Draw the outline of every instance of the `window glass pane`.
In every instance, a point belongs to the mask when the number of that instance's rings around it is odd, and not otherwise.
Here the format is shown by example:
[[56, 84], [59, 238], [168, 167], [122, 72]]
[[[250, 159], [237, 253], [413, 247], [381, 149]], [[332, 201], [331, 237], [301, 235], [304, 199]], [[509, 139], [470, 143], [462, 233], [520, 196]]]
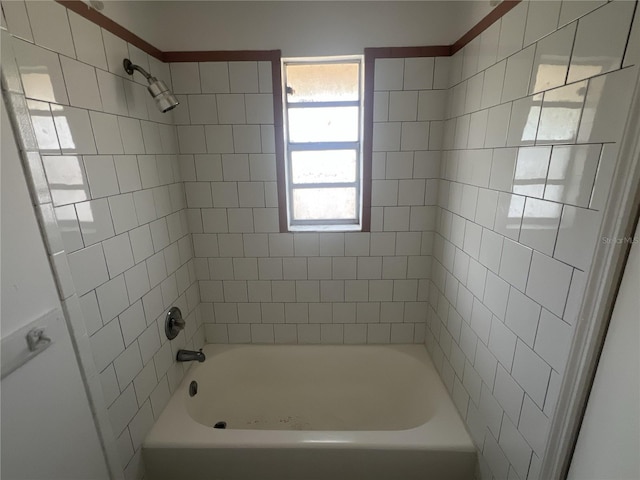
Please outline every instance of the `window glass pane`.
[[289, 117], [289, 141], [296, 143], [334, 141], [358, 141], [358, 107], [337, 107], [321, 108], [292, 108], [288, 109]]
[[347, 101], [354, 101], [359, 99], [359, 92], [358, 63], [340, 63], [336, 64], [317, 64], [313, 65], [293, 64], [286, 65], [286, 75], [288, 91], [287, 100], [291, 102]]
[[356, 182], [356, 164], [357, 154], [356, 150], [332, 150], [330, 151], [295, 151], [291, 152], [292, 181], [295, 184], [305, 183], [348, 182]]
[[311, 188], [307, 189], [293, 189], [293, 220], [351, 219], [356, 219], [356, 188]]

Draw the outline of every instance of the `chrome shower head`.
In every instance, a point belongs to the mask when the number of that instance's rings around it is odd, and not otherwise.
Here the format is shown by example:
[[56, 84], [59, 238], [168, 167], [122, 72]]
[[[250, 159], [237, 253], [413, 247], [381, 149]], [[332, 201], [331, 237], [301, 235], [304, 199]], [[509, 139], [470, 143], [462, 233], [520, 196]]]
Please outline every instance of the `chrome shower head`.
[[149, 92], [154, 99], [159, 110], [164, 113], [176, 107], [180, 103], [172, 93], [164, 82], [152, 76], [142, 68], [134, 64], [128, 59], [124, 59], [123, 64], [125, 71], [132, 76], [135, 70], [139, 71], [146, 79], [149, 83], [147, 88]]

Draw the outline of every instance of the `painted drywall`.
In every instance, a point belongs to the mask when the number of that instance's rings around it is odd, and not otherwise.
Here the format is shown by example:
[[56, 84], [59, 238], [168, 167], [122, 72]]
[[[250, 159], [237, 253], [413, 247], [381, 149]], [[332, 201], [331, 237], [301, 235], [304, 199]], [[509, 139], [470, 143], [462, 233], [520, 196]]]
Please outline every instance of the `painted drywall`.
[[491, 10], [489, 2], [443, 1], [408, 2], [399, 1], [370, 2], [366, 1], [336, 2], [315, 1], [287, 2], [272, 1], [238, 2], [168, 1], [159, 2], [138, 1], [134, 2], [108, 1], [103, 13], [137, 34], [161, 50], [251, 50], [282, 49], [284, 56], [312, 56], [362, 53], [365, 47], [451, 44]]
[[[38, 480], [53, 479], [108, 479], [107, 470], [69, 334], [63, 320], [45, 333], [55, 342], [47, 350], [3, 379], [1, 385], [2, 419], [1, 442], [1, 478]], [[3, 101], [1, 105], [2, 133], [1, 182], [2, 223], [1, 227], [2, 283], [1, 326], [3, 338], [17, 328], [24, 326], [52, 309], [61, 308], [21, 166], [18, 152]]]
[[623, 480], [640, 478], [640, 391], [640, 321], [638, 315], [640, 308], [640, 298], [637, 293], [640, 282], [640, 228], [637, 228], [616, 302], [585, 414], [568, 476], [568, 480], [597, 480], [605, 478], [611, 480]]

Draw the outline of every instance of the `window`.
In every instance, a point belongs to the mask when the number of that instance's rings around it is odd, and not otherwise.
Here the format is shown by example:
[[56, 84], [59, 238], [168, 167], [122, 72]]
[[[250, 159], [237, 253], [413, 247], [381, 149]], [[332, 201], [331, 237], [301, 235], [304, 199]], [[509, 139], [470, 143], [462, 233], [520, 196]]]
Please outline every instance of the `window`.
[[362, 220], [362, 56], [313, 59], [283, 59], [284, 134], [285, 142], [288, 229], [292, 231], [318, 230], [361, 230]]

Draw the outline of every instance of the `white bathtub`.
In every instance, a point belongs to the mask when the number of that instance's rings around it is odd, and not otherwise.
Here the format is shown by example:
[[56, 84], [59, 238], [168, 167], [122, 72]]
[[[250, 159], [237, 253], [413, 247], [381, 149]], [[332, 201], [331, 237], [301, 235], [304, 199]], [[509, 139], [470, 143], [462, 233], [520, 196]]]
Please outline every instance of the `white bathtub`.
[[[251, 346], [207, 345], [204, 350], [208, 360], [192, 367], [144, 442], [143, 453], [149, 480], [203, 479], [346, 480], [410, 480], [414, 479], [469, 480], [474, 478], [476, 451], [423, 345], [385, 346]], [[190, 398], [189, 385], [194, 380], [198, 385], [198, 393]], [[226, 429], [217, 429], [212, 426], [221, 420], [227, 423]]]

